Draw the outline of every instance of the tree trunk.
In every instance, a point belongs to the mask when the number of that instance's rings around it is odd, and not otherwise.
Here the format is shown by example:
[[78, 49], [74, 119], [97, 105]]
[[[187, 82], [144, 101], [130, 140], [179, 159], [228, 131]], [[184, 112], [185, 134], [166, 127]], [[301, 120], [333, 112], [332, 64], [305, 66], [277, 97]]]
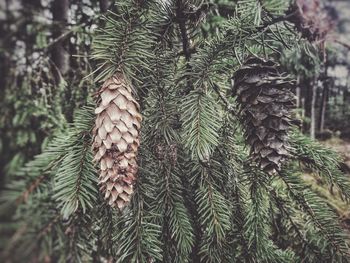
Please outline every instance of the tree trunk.
[[325, 121], [325, 116], [328, 99], [329, 87], [328, 68], [326, 64], [325, 69], [325, 74], [323, 82], [323, 87], [321, 101], [320, 109], [319, 114], [319, 132], [323, 132], [324, 131]]
[[[347, 75], [346, 83], [346, 87], [343, 93], [343, 105], [345, 105], [350, 104], [350, 68]], [[346, 116], [348, 109], [348, 108], [344, 106], [342, 112], [343, 116]], [[347, 126], [350, 127], [350, 124]]]
[[307, 79], [303, 80], [302, 87], [302, 94], [304, 98], [303, 104], [304, 102], [305, 117], [309, 120], [305, 122], [304, 123], [303, 128], [304, 132], [309, 132], [310, 136], [315, 139], [315, 129], [316, 125], [315, 116], [316, 96], [317, 82], [318, 78], [315, 76], [313, 80], [311, 79]]
[[312, 89], [311, 106], [311, 113], [310, 120], [311, 118], [310, 129], [310, 137], [313, 139], [315, 139], [316, 123], [316, 100], [317, 82], [317, 77], [315, 76], [314, 80], [311, 87]]
[[[9, 1], [1, 3], [0, 7], [4, 10], [3, 17], [0, 18], [0, 35], [2, 36], [0, 39], [0, 47], [4, 50], [0, 54], [0, 61], [1, 59], [0, 68], [0, 103], [2, 104], [5, 97], [5, 92], [7, 87], [8, 77], [12, 68], [11, 63], [10, 51], [11, 42], [8, 37], [10, 33], [10, 25], [11, 23], [10, 18], [9, 5]], [[6, 164], [9, 160], [8, 159], [8, 154], [5, 154], [4, 149], [9, 148], [8, 142], [0, 138], [1, 147], [0, 150], [0, 154], [3, 156], [0, 159], [0, 187], [2, 188], [4, 182], [5, 176], [5, 168]], [[0, 132], [1, 136], [4, 131], [2, 125], [5, 125], [2, 123], [0, 128]]]
[[100, 0], [99, 3], [101, 13], [106, 13], [108, 9], [109, 5], [109, 0]]
[[320, 109], [319, 124], [319, 131], [322, 132], [324, 131], [325, 119], [326, 108], [327, 104], [328, 96], [328, 84], [325, 83], [323, 88], [322, 97], [321, 105]]
[[[65, 75], [69, 69], [69, 55], [68, 50], [69, 38], [64, 38], [54, 44], [51, 54], [52, 60], [57, 68], [55, 76], [56, 83], [60, 83], [61, 75]], [[52, 11], [54, 27], [52, 34], [54, 39], [56, 39], [65, 33], [68, 21], [69, 0], [54, 0], [52, 7]]]
[[[303, 120], [304, 116], [304, 107], [303, 103], [304, 101], [302, 97], [301, 88], [301, 81], [299, 75], [297, 78], [296, 95], [296, 110], [297, 108], [296, 114], [296, 118], [302, 120]], [[302, 130], [302, 128], [300, 125], [299, 129]]]
[[302, 105], [301, 100], [302, 99], [301, 96], [300, 82], [300, 78], [298, 75], [297, 80], [296, 95], [296, 105], [297, 109], [300, 109]]
[[311, 106], [312, 96], [312, 84], [311, 80], [307, 78], [308, 79], [303, 79], [300, 86], [301, 88], [301, 92], [302, 98], [301, 102], [304, 110], [303, 111], [303, 120], [304, 118], [303, 127], [303, 132], [308, 133], [310, 130], [311, 112], [312, 104]]
[[25, 18], [25, 22], [18, 31], [18, 34], [23, 34], [21, 33], [22, 29], [25, 33], [20, 37], [23, 37], [23, 41], [25, 42], [25, 51], [26, 63], [28, 68], [32, 66], [33, 60], [32, 62], [32, 57], [34, 50], [36, 42], [36, 38], [37, 36], [35, 32], [35, 29], [34, 31], [29, 29], [32, 25], [34, 20], [34, 17], [38, 15], [40, 16], [43, 10], [42, 11], [41, 1], [39, 0], [22, 0], [23, 15]]
[[[0, 7], [4, 10], [3, 17], [0, 18], [0, 35], [3, 36], [0, 40], [0, 45], [4, 51], [5, 52], [0, 52], [0, 58], [2, 63], [0, 63], [0, 87], [6, 87], [6, 82], [9, 70], [10, 70], [10, 60], [8, 51], [10, 50], [10, 46], [11, 44], [9, 39], [8, 34], [10, 34], [10, 28], [11, 20], [10, 22], [9, 2], [7, 1], [2, 3], [1, 3]], [[3, 98], [5, 90], [5, 88], [0, 88], [0, 94], [1, 98]]]

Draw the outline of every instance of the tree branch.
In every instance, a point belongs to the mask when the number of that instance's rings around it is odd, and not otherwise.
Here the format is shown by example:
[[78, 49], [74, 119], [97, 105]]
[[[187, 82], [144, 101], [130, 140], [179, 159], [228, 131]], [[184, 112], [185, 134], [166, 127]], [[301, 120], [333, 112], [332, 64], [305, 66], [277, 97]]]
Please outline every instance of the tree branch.
[[234, 109], [234, 108], [224, 95], [220, 92], [220, 89], [218, 85], [214, 83], [213, 85], [213, 89], [217, 94], [221, 100], [225, 105], [228, 112], [230, 112], [233, 116], [237, 117], [237, 114], [235, 110]]
[[256, 28], [258, 31], [262, 31], [264, 30], [268, 27], [275, 24], [280, 22], [287, 21], [292, 17], [295, 15], [296, 11], [292, 12], [289, 12], [281, 16], [276, 17], [272, 17], [272, 20], [270, 21], [265, 22], [264, 24]]
[[189, 61], [191, 57], [191, 55], [189, 43], [189, 39], [187, 34], [186, 23], [186, 17], [183, 11], [182, 5], [181, 4], [181, 0], [178, 0], [177, 2], [176, 17], [179, 25], [181, 36], [183, 48], [184, 56], [185, 54], [186, 61]]
[[335, 39], [334, 42], [337, 43], [350, 50], [350, 44], [344, 42], [340, 40]]

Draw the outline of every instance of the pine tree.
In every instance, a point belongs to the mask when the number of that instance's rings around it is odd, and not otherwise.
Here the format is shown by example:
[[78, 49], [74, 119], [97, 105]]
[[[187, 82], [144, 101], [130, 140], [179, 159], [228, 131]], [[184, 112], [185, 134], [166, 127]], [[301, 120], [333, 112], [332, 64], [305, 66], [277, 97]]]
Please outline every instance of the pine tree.
[[2, 195], [2, 211], [9, 207], [16, 207], [15, 221], [18, 226], [17, 231], [4, 249], [3, 257], [10, 262], [253, 262], [349, 262], [348, 237], [340, 225], [336, 212], [303, 180], [302, 173], [306, 166], [326, 185], [334, 189], [347, 202], [350, 198], [350, 182], [339, 169], [339, 158], [336, 153], [305, 137], [293, 126], [293, 74], [283, 62], [287, 51], [303, 47], [306, 40], [288, 21], [289, 2], [281, 0], [238, 0], [230, 11], [233, 15], [214, 32], [205, 24], [218, 14], [216, 1], [192, 1], [184, 0], [164, 1], [118, 0], [105, 17], [94, 37], [92, 59], [96, 62], [95, 82], [100, 88], [97, 92], [97, 104], [92, 103], [76, 111], [74, 121], [64, 131], [57, 131], [56, 136], [43, 151], [12, 177]]

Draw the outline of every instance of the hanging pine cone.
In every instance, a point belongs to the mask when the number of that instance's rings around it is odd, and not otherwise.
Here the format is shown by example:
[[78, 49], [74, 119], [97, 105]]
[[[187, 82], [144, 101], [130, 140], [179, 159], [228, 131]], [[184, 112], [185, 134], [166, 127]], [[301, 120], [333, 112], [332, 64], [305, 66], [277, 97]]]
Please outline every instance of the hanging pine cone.
[[233, 76], [234, 84], [232, 91], [235, 96], [241, 111], [242, 121], [245, 131], [245, 137], [247, 142], [251, 147], [250, 153], [254, 162], [256, 163], [265, 171], [272, 174], [279, 170], [281, 165], [288, 155], [288, 139], [287, 132], [292, 123], [290, 116], [295, 99], [294, 95], [291, 91], [294, 83], [286, 74], [280, 73], [279, 66], [272, 61], [268, 61], [258, 58], [250, 58], [246, 62]]
[[117, 72], [114, 76], [106, 80], [99, 91], [98, 107], [95, 111], [96, 117], [94, 131], [94, 138], [93, 149], [95, 153], [94, 161], [99, 162], [100, 166], [100, 172], [99, 181], [100, 189], [104, 194], [105, 199], [108, 199], [109, 205], [121, 209], [127, 205], [133, 193], [133, 185], [136, 179], [137, 172], [138, 168], [136, 160], [138, 150], [140, 125], [142, 118], [139, 112], [139, 105], [133, 97], [132, 92], [122, 73]]

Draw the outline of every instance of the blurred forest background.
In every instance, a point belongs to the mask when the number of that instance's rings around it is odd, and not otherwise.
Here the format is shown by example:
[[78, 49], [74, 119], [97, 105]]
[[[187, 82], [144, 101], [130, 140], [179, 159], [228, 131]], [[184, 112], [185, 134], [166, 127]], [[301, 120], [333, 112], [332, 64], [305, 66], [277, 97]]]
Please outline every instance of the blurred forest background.
[[[75, 110], [93, 100], [91, 96], [97, 87], [92, 73], [95, 66], [89, 58], [94, 30], [103, 22], [99, 19], [111, 6], [111, 0], [0, 0], [0, 157], [0, 185], [4, 184], [6, 180], [35, 155], [40, 153], [54, 135], [65, 129], [72, 120]], [[304, 133], [320, 140], [339, 151], [344, 157], [343, 170], [350, 174], [350, 0], [326, 0], [326, 5], [336, 24], [336, 28], [328, 37], [324, 45], [324, 53], [321, 57], [317, 52], [311, 49], [304, 55], [305, 49], [285, 57], [285, 66], [294, 65], [290, 70], [298, 76], [298, 113], [303, 121], [302, 129]], [[201, 27], [204, 34], [215, 34], [215, 30], [234, 12], [235, 1], [223, 0], [210, 0], [210, 4], [214, 6], [214, 15]], [[317, 181], [305, 171], [305, 179], [339, 212], [339, 216], [343, 217], [344, 227], [350, 228], [350, 207], [336, 197], [328, 195]], [[0, 229], [3, 232], [11, 233], [11, 229]], [[290, 60], [300, 61], [295, 64]], [[0, 237], [6, 239], [6, 234]]]
[[[0, 62], [1, 110], [0, 119], [1, 131], [0, 152], [1, 182], [5, 180], [7, 174], [11, 174], [33, 156], [39, 152], [56, 130], [63, 129], [67, 123], [71, 121], [75, 109], [86, 104], [95, 85], [91, 73], [94, 66], [88, 58], [93, 31], [97, 27], [100, 15], [107, 11], [112, 1], [104, 0], [2, 0], [0, 4]], [[288, 57], [303, 62], [291, 70], [298, 72], [299, 78], [298, 101], [299, 113], [303, 120], [303, 131], [322, 140], [334, 137], [343, 140], [350, 139], [350, 2], [345, 0], [326, 1], [337, 25], [326, 43], [324, 58], [320, 58], [310, 50], [310, 54], [294, 54]], [[203, 31], [215, 32], [215, 28], [232, 14], [235, 1], [217, 0], [212, 2], [216, 7], [216, 16], [212, 17], [203, 27]], [[339, 149], [345, 153], [349, 151], [349, 146], [339, 141], [332, 141], [339, 145]], [[286, 65], [296, 63], [286, 61]], [[308, 89], [302, 87], [314, 87]]]

